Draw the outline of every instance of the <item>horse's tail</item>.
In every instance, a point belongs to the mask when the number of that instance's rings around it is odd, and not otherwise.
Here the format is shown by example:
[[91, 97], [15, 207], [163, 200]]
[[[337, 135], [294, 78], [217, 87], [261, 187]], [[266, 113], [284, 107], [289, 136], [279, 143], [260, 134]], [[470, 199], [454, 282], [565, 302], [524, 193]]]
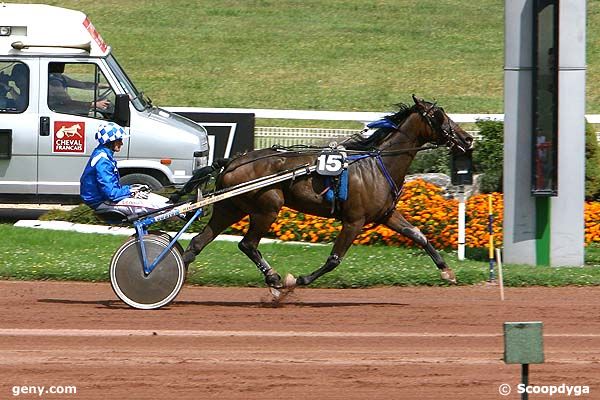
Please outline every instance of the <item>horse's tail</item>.
[[228, 165], [231, 160], [230, 158], [220, 158], [213, 161], [212, 165], [197, 169], [193, 172], [192, 176], [184, 186], [170, 196], [169, 200], [174, 203], [178, 202], [182, 196], [190, 193], [201, 185], [207, 182], [215, 172], [219, 173], [222, 169]]

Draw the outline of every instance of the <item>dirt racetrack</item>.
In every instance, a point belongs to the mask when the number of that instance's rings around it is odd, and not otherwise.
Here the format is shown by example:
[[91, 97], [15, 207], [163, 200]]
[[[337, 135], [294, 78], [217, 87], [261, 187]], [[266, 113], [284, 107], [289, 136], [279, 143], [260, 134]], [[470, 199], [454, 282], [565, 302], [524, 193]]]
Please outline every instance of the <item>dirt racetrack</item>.
[[[520, 365], [504, 365], [502, 328], [505, 321], [544, 321], [545, 363], [530, 366], [531, 385], [588, 385], [590, 393], [577, 398], [600, 399], [600, 287], [578, 288], [507, 288], [505, 302], [499, 300], [498, 287], [390, 288], [335, 290], [300, 289], [278, 308], [269, 303], [266, 289], [185, 287], [175, 303], [158, 311], [135, 311], [118, 302], [108, 284], [0, 281], [0, 399], [285, 399], [519, 399], [516, 386], [520, 379]], [[13, 394], [16, 386], [45, 386], [44, 394]], [[53, 394], [46, 391], [49, 387], [76, 386], [77, 394]], [[513, 392], [507, 396], [499, 395], [500, 384], [510, 384]], [[530, 394], [529, 399], [546, 399], [550, 396]], [[551, 398], [573, 398], [563, 394]]]

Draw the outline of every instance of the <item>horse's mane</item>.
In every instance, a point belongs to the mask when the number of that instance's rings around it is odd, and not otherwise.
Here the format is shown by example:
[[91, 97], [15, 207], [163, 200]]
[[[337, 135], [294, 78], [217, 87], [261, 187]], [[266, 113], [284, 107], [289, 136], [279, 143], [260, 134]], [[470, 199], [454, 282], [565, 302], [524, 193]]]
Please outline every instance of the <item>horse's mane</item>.
[[[384, 141], [396, 129], [385, 127], [376, 130], [372, 135], [365, 137], [360, 132], [351, 136], [343, 142], [344, 148], [351, 150], [357, 150], [366, 151], [374, 149]], [[393, 114], [385, 116], [385, 118], [393, 122], [396, 126], [400, 126], [408, 116], [414, 112], [414, 107], [411, 107], [403, 103], [399, 103], [394, 106], [398, 107], [398, 111]]]

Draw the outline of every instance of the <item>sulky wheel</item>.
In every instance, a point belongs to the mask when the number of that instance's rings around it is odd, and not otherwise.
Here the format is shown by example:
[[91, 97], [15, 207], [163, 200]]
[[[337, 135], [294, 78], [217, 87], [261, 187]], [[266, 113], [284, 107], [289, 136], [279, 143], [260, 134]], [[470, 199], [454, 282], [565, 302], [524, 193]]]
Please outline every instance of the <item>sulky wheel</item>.
[[[155, 309], [166, 305], [174, 299], [182, 288], [185, 279], [186, 271], [180, 252], [177, 246], [170, 248], [165, 256], [149, 275], [145, 276], [138, 237], [131, 237], [115, 252], [110, 265], [110, 278], [112, 287], [116, 295], [129, 306], [140, 309]], [[169, 241], [164, 235], [147, 234], [143, 238], [148, 263], [152, 264], [156, 257], [168, 247]]]
[[[157, 230], [155, 231], [149, 231], [150, 234], [154, 234], [159, 236], [165, 240], [169, 243], [171, 242], [173, 238], [167, 233], [162, 231]], [[175, 242], [174, 247], [179, 251], [180, 255], [182, 255], [184, 251], [183, 247], [182, 246], [179, 242]]]

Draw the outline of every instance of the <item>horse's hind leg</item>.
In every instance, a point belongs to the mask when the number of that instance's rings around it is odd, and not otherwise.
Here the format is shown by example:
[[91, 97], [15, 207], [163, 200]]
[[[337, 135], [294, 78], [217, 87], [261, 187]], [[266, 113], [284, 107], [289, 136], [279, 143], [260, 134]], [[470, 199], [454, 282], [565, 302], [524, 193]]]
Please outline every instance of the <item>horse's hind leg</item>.
[[261, 239], [269, 230], [272, 224], [277, 218], [278, 212], [273, 211], [269, 212], [257, 213], [250, 214], [250, 224], [247, 233], [239, 243], [238, 247], [257, 267], [261, 271], [265, 277], [265, 283], [270, 287], [279, 289], [283, 287], [281, 277], [268, 263], [263, 257], [261, 253], [257, 248]]
[[200, 233], [193, 238], [183, 255], [183, 262], [187, 265], [194, 261], [195, 257], [202, 251], [204, 247], [214, 240], [221, 232], [231, 225], [244, 217], [246, 214], [234, 207], [229, 207], [227, 203], [215, 203], [212, 214], [208, 224], [204, 227]]
[[420, 230], [412, 225], [403, 217], [399, 211], [395, 210], [385, 221], [384, 224], [395, 231], [412, 240], [426, 251], [441, 272], [441, 277], [446, 280], [452, 283], [456, 283], [456, 279], [454, 273], [445, 262], [439, 253], [429, 242]]

